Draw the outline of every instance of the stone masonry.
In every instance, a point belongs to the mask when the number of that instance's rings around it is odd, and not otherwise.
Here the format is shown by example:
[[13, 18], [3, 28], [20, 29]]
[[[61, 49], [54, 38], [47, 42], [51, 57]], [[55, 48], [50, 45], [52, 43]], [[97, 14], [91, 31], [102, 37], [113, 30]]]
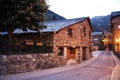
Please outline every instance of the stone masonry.
[[0, 75], [5, 75], [10, 74], [21, 73], [33, 71], [38, 70], [52, 68], [66, 65], [66, 61], [63, 57], [59, 56], [55, 56], [52, 54], [27, 54], [25, 55], [0, 55]]

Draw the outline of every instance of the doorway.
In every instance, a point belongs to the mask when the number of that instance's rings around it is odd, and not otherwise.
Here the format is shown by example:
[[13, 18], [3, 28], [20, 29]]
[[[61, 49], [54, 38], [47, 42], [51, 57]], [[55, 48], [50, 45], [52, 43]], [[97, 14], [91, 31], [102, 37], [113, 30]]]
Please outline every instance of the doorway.
[[83, 47], [82, 50], [82, 59], [83, 61], [87, 59], [86, 56], [86, 47]]
[[76, 49], [75, 48], [71, 48], [71, 47], [67, 49], [67, 60], [72, 59], [76, 59], [76, 55], [75, 52], [76, 54]]

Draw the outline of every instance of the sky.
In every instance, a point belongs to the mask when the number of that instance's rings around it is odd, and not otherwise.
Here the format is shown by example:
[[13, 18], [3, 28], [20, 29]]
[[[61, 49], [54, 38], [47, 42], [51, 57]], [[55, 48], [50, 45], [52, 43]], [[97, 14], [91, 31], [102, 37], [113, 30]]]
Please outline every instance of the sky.
[[110, 12], [119, 11], [120, 11], [120, 0], [46, 0], [49, 6], [49, 10], [50, 10], [68, 19], [74, 18], [87, 17], [91, 17], [91, 18], [95, 16], [102, 16], [107, 15], [112, 13]]

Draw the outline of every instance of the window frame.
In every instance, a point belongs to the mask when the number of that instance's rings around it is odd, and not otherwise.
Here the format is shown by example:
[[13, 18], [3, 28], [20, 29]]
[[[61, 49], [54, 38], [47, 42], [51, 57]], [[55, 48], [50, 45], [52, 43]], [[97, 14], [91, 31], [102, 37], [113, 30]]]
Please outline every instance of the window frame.
[[73, 29], [72, 28], [68, 28], [68, 36], [72, 37], [73, 33]]
[[84, 36], [86, 36], [86, 27], [84, 27]]
[[59, 48], [58, 56], [64, 56], [64, 47], [59, 47], [58, 50]]

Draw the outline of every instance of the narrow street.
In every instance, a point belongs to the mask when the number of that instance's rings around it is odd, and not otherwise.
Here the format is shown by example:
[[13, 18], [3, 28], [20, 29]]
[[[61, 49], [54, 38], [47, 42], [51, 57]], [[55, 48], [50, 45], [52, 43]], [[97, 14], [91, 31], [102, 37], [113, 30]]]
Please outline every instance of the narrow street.
[[110, 51], [104, 51], [100, 53], [100, 54], [96, 59], [96, 60], [91, 63], [86, 65], [82, 67], [77, 68], [70, 70], [57, 73], [47, 75], [43, 76], [36, 77], [27, 79], [24, 80], [110, 80], [111, 76], [113, 70], [116, 65], [116, 64]]

